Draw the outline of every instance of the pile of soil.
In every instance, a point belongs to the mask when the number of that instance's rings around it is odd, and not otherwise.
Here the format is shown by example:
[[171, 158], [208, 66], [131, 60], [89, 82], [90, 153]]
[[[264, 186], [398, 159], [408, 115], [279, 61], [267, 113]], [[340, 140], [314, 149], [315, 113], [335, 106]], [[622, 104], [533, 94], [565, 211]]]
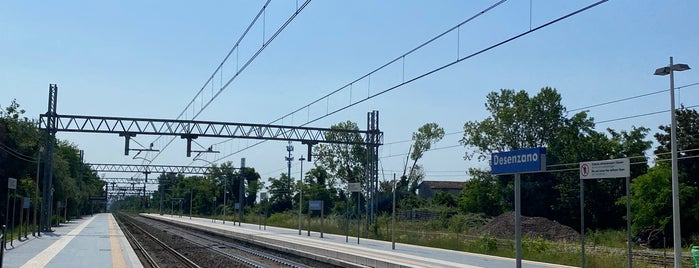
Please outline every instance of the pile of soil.
[[[579, 233], [570, 227], [542, 217], [530, 217], [522, 216], [521, 221], [522, 235], [532, 238], [536, 238], [540, 236], [545, 239], [553, 241], [565, 240], [569, 241], [579, 239]], [[498, 238], [509, 239], [513, 239], [515, 230], [514, 223], [514, 212], [506, 212], [492, 219], [478, 230], [478, 234], [489, 234]]]

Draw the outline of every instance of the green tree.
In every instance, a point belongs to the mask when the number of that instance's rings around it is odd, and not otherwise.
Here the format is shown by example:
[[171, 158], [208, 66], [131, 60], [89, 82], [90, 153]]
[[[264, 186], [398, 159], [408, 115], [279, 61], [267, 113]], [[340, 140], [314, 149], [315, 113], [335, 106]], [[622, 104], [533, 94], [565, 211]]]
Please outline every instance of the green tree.
[[[471, 149], [464, 158], [468, 160], [473, 159], [486, 160], [492, 152], [515, 150], [534, 147], [547, 147], [547, 165], [556, 169], [577, 168], [578, 162], [617, 158], [642, 156], [645, 150], [650, 148], [650, 143], [644, 140], [648, 132], [647, 128], [634, 128], [630, 131], [618, 132], [608, 129], [607, 134], [594, 131], [594, 120], [583, 111], [566, 118], [566, 108], [561, 103], [561, 96], [553, 89], [547, 87], [531, 98], [525, 91], [504, 90], [488, 94], [486, 108], [492, 115], [480, 122], [476, 121], [467, 122], [464, 126], [464, 135], [460, 143]], [[571, 226], [579, 227], [579, 195], [579, 179], [577, 173], [571, 172], [522, 174], [522, 202], [529, 205], [523, 206], [523, 214], [550, 218]], [[623, 206], [614, 206], [615, 202], [625, 194], [623, 180], [590, 180], [586, 185], [586, 216], [586, 226], [593, 228], [614, 228], [622, 226], [625, 213]], [[497, 180], [501, 203], [506, 207], [513, 207], [512, 196], [513, 189], [512, 176], [498, 176]], [[633, 158], [632, 176], [637, 176], [646, 171], [647, 165], [645, 158]]]
[[[699, 135], [699, 114], [696, 110], [692, 110], [682, 107], [676, 110], [677, 131], [678, 171], [678, 178], [680, 189], [680, 212], [682, 237], [688, 237], [699, 232], [699, 214], [699, 177]], [[659, 144], [654, 152], [658, 161], [665, 162], [669, 162], [671, 158], [671, 148], [670, 135], [671, 127], [667, 125], [659, 126], [661, 132], [654, 135]]]
[[553, 139], [562, 125], [565, 109], [561, 103], [561, 97], [555, 89], [545, 87], [535, 96], [530, 98], [527, 92], [522, 90], [517, 92], [513, 90], [503, 89], [498, 93], [494, 92], [488, 94], [485, 106], [492, 115], [480, 122], [471, 121], [464, 124], [464, 135], [461, 142], [464, 146], [470, 147], [474, 150], [464, 157], [468, 160], [475, 156], [484, 161], [487, 156], [494, 152], [516, 150], [526, 148], [546, 146], [547, 142]]
[[322, 200], [324, 203], [324, 213], [327, 214], [332, 210], [335, 205], [335, 203], [338, 199], [338, 193], [336, 188], [330, 187], [326, 184], [330, 175], [326, 170], [321, 167], [315, 167], [307, 172], [304, 179], [306, 187], [304, 189], [304, 195], [310, 200]]
[[[332, 141], [352, 142], [356, 144], [321, 144], [314, 147], [316, 158], [316, 165], [321, 166], [332, 175], [328, 177], [327, 185], [331, 187], [336, 187], [351, 182], [357, 182], [364, 183], [366, 160], [366, 148], [361, 145], [363, 139], [359, 133], [359, 128], [355, 122], [347, 121], [331, 126], [331, 130], [343, 130], [343, 132], [336, 132], [332, 131], [326, 133], [326, 140]], [[357, 132], [344, 132], [345, 130], [355, 131]]]
[[[672, 193], [670, 180], [671, 174], [669, 163], [662, 162], [649, 169], [648, 173], [635, 178], [631, 184], [631, 188], [633, 192], [631, 199], [631, 205], [634, 210], [632, 217], [632, 229], [634, 233], [647, 229], [654, 229], [667, 230], [672, 220], [672, 206], [671, 197]], [[625, 203], [625, 199], [621, 199], [619, 203]]]
[[502, 213], [504, 209], [503, 199], [500, 196], [498, 187], [499, 187], [497, 179], [488, 173], [488, 172], [475, 169], [472, 169], [468, 171], [471, 175], [471, 178], [465, 183], [459, 198], [458, 205], [461, 211], [465, 213], [483, 213], [490, 216], [496, 216]]
[[412, 136], [413, 143], [409, 157], [413, 162], [410, 169], [410, 172], [406, 175], [405, 169], [402, 175], [410, 180], [410, 189], [413, 193], [417, 187], [421, 182], [424, 176], [420, 176], [420, 172], [416, 172], [417, 162], [420, 158], [422, 158], [425, 152], [430, 150], [433, 144], [440, 141], [444, 137], [445, 133], [443, 128], [439, 127], [439, 125], [435, 123], [427, 123], [419, 128], [418, 131], [413, 133]]
[[450, 193], [443, 191], [441, 191], [436, 193], [432, 201], [434, 205], [450, 207], [455, 207], [457, 206], [457, 202], [455, 196]]
[[267, 187], [268, 193], [269, 191], [270, 212], [273, 213], [286, 211], [292, 209], [292, 190], [288, 186], [293, 184], [293, 180], [285, 173], [281, 173], [279, 179], [270, 177], [267, 181], [271, 184]]

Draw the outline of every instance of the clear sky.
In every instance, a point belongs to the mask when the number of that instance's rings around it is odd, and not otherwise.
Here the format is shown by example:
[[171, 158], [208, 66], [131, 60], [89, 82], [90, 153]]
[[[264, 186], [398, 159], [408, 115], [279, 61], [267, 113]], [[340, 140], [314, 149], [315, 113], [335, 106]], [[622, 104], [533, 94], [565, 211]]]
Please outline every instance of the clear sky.
[[[471, 58], [309, 125], [323, 128], [350, 119], [365, 129], [367, 111], [380, 110], [380, 127], [386, 137], [380, 151], [382, 171], [379, 178], [388, 179], [402, 170], [412, 132], [425, 123], [436, 122], [450, 134], [433, 147], [444, 149], [427, 152], [422, 160], [428, 180], [466, 180], [468, 167], [486, 167], [488, 163], [463, 160], [466, 149], [458, 144], [464, 122], [485, 119], [485, 95], [503, 88], [525, 90], [535, 95], [544, 85], [558, 89], [568, 110], [669, 89], [669, 78], [651, 75], [655, 69], [668, 64], [671, 55], [677, 63], [685, 63], [696, 69], [675, 74], [676, 86], [699, 83], [699, 1], [688, 0], [644, 1], [611, 1]], [[58, 1], [4, 1], [0, 10], [0, 104], [4, 107], [16, 98], [32, 119], [47, 111], [48, 83], [59, 84], [58, 114], [66, 114], [175, 119], [204, 84], [263, 5], [264, 1]], [[457, 1], [312, 1], [244, 71], [196, 119], [248, 123], [268, 123], [356, 79], [494, 4], [496, 1]], [[362, 98], [434, 69], [588, 5], [595, 1], [510, 0], [383, 70], [341, 92], [277, 123], [296, 126]], [[623, 120], [615, 119], [669, 110], [669, 93], [663, 93], [588, 109], [596, 121], [612, 121], [598, 124], [598, 129], [628, 130], [633, 126], [651, 127], [650, 140], [660, 124], [669, 124], [669, 112]], [[214, 80], [216, 90], [264, 43], [295, 10], [297, 1], [273, 0], [262, 18]], [[219, 159], [257, 141], [236, 140], [214, 146], [222, 153], [203, 157], [209, 161], [232, 161], [236, 167], [242, 157], [266, 179], [286, 171], [286, 143], [271, 141], [225, 158]], [[114, 135], [92, 134], [58, 133], [58, 137], [76, 144], [85, 151], [86, 163], [140, 163], [144, 161], [123, 155], [123, 138]], [[185, 141], [176, 138], [152, 164], [179, 165], [209, 165], [185, 156]], [[699, 84], [678, 90], [677, 101], [686, 106], [699, 105]], [[208, 87], [194, 105], [198, 107], [213, 95]], [[196, 141], [205, 148], [223, 140], [201, 138]], [[155, 140], [153, 136], [137, 136], [134, 141], [146, 145]], [[295, 144], [294, 158], [305, 152], [305, 145]], [[294, 160], [292, 175], [298, 178], [300, 163]], [[162, 138], [154, 144], [161, 150], [170, 138]], [[191, 118], [191, 107], [184, 118]]]

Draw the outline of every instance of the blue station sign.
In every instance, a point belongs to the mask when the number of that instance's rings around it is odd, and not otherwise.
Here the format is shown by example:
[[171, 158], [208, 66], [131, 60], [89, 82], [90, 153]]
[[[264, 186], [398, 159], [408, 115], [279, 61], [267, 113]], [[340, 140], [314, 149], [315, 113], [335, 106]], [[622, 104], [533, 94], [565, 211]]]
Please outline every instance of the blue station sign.
[[494, 153], [491, 156], [491, 174], [506, 174], [523, 173], [545, 171], [546, 169], [546, 148], [527, 148], [529, 149], [524, 149], [513, 151]]

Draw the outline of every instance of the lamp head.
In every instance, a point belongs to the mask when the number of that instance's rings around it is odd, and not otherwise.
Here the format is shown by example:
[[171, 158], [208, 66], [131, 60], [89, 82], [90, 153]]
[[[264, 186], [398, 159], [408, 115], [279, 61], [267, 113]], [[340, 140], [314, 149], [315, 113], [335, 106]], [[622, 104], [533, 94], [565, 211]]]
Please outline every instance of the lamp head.
[[658, 75], [662, 76], [670, 74], [671, 70], [674, 71], [683, 71], [691, 69], [687, 64], [673, 64], [672, 66], [668, 66], [659, 68], [655, 70], [654, 75]]

